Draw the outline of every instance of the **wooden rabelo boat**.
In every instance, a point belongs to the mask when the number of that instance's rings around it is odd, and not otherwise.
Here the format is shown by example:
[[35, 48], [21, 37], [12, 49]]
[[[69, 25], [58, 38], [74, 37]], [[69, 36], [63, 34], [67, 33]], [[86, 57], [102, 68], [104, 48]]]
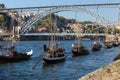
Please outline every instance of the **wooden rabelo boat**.
[[83, 46], [80, 40], [80, 36], [82, 25], [78, 24], [75, 28], [75, 30], [77, 34], [76, 33], [76, 38], [75, 43], [72, 44], [72, 52], [73, 56], [86, 55], [90, 54], [89, 53], [89, 50], [87, 48]]
[[104, 42], [104, 47], [105, 49], [109, 49], [112, 48], [112, 43], [110, 42]]
[[94, 42], [92, 45], [92, 46], [91, 50], [94, 51], [100, 51], [100, 50], [102, 46], [102, 44], [101, 46], [99, 42]]
[[64, 54], [65, 49], [64, 48], [60, 48], [56, 50], [49, 50], [45, 52], [42, 58], [44, 61], [44, 62], [49, 64], [53, 64], [57, 63], [62, 62], [65, 60], [66, 56], [65, 52]]
[[[7, 46], [6, 45], [2, 46], [1, 45], [0, 58], [0, 62], [16, 62], [26, 60], [30, 58], [31, 58], [31, 57], [33, 54], [33, 50], [32, 50], [28, 52], [20, 52], [14, 51], [15, 45], [13, 45], [17, 42], [14, 40], [18, 40], [17, 39], [15, 36], [14, 31], [15, 33], [14, 29], [15, 27], [14, 26], [14, 22], [15, 18], [16, 17], [12, 16], [11, 25], [12, 23], [12, 29], [10, 34], [11, 34], [9, 38], [8, 37], [9, 40], [6, 40]], [[5, 55], [4, 54], [2, 51], [2, 50], [6, 50], [4, 51], [8, 53]], [[11, 41], [10, 42], [12, 45], [11, 44], [9, 48], [8, 44], [9, 42], [7, 41]]]
[[119, 45], [118, 41], [114, 40], [113, 42], [112, 40], [112, 46], [114, 47], [119, 46]]
[[66, 50], [63, 48], [58, 48], [58, 46], [60, 43], [61, 42], [57, 42], [55, 46], [53, 42], [52, 42], [48, 45], [50, 45], [49, 49], [46, 45], [43, 46], [43, 50], [44, 52], [40, 55], [42, 55], [42, 59], [43, 59], [45, 63], [52, 64], [58, 63], [64, 61], [66, 57], [66, 55], [64, 51]]
[[14, 51], [10, 53], [7, 55], [0, 55], [0, 62], [3, 63], [8, 63], [21, 61], [26, 60], [30, 58], [31, 58], [31, 57], [33, 54], [33, 50], [32, 50], [28, 52], [22, 52], [24, 53]]
[[[59, 48], [60, 42], [57, 40], [55, 35], [53, 34], [55, 34], [57, 30], [56, 31], [57, 27], [58, 26], [55, 26], [57, 21], [53, 21], [55, 22], [55, 25], [52, 26], [51, 24], [50, 29], [51, 35], [50, 42], [48, 44], [48, 48], [45, 44], [43, 47], [43, 53], [45, 54], [42, 54], [42, 59], [43, 59], [45, 63], [52, 64], [58, 63], [64, 61], [66, 57], [66, 55], [64, 51], [66, 50], [63, 48]], [[50, 16], [51, 18], [51, 15]]]
[[86, 55], [90, 54], [89, 53], [89, 50], [82, 45], [79, 45], [79, 46], [75, 44], [74, 43], [74, 47], [72, 47], [72, 52], [73, 56]]
[[15, 51], [11, 54], [13, 55], [0, 55], [0, 62], [16, 62], [26, 60], [30, 58], [31, 58], [32, 54], [33, 54], [32, 50], [29, 52], [20, 53]]

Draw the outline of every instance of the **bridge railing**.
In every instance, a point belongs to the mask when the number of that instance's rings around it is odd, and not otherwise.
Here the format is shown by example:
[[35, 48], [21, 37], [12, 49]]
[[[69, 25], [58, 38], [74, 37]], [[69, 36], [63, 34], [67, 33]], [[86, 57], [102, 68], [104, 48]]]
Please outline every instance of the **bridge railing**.
[[83, 36], [106, 36], [108, 34], [100, 33], [102, 34], [90, 33], [86, 34], [88, 33], [81, 33], [83, 34], [77, 33], [57, 33], [53, 34], [49, 33], [28, 33], [30, 34], [26, 33], [28, 34], [24, 34], [22, 35], [29, 36], [38, 36], [42, 35], [45, 36], [43, 35], [48, 36], [52, 35], [61, 36], [75, 36], [73, 35], [78, 36], [76, 35]]

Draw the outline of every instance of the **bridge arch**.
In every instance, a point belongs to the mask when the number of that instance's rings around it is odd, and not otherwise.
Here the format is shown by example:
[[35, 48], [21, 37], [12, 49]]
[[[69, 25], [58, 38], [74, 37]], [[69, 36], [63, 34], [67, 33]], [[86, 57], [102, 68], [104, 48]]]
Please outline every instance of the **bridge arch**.
[[[50, 15], [50, 14], [64, 11], [74, 11], [86, 13], [88, 15], [97, 19], [100, 23], [98, 23], [102, 25], [104, 23], [110, 23], [110, 21], [104, 18], [104, 17], [97, 14], [93, 12], [91, 12], [91, 11], [86, 9], [86, 8], [78, 6], [72, 6], [68, 5], [70, 6], [60, 6], [51, 8], [45, 11], [40, 13], [41, 14], [37, 14], [30, 19], [25, 23], [21, 25], [22, 29], [21, 27], [20, 33], [21, 35], [27, 33], [31, 26], [35, 24], [37, 21], [42, 19], [48, 15]], [[103, 25], [106, 27], [107, 27], [107, 25]], [[113, 27], [112, 25], [111, 27]]]

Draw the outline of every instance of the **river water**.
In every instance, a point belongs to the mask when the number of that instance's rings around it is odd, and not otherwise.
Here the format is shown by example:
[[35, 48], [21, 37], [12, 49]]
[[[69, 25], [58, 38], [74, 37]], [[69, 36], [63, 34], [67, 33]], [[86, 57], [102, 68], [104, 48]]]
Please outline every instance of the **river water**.
[[[47, 44], [48, 41], [20, 41], [15, 44], [16, 48], [14, 49], [20, 52], [29, 51], [32, 49], [33, 49], [34, 54], [31, 58], [30, 60], [20, 62], [12, 63], [0, 63], [0, 80], [77, 80], [81, 77], [95, 70], [108, 64], [113, 61], [113, 58], [120, 52], [119, 47], [120, 49], [119, 45], [118, 47], [114, 47], [110, 49], [103, 49], [103, 47], [100, 51], [96, 52], [91, 52], [91, 50], [89, 55], [73, 57], [71, 51], [71, 45], [74, 41], [67, 40], [65, 41], [61, 41], [61, 45], [59, 46], [63, 47], [64, 46], [66, 50], [67, 57], [65, 61], [61, 63], [57, 64], [53, 64], [49, 65], [43, 64], [43, 62], [44, 61], [40, 60], [38, 65], [37, 65], [35, 69], [32, 69], [33, 65], [35, 65], [36, 62], [39, 58], [40, 52], [41, 54], [43, 44]], [[82, 41], [82, 44], [88, 48], [90, 51], [91, 44], [94, 42], [91, 40]], [[0, 42], [2, 45], [3, 43], [4, 42]]]

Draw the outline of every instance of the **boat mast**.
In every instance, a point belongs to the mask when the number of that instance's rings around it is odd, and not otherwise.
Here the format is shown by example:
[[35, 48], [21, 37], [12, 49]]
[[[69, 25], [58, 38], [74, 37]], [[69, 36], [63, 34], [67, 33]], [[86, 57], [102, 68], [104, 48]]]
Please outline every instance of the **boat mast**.
[[76, 27], [77, 31], [77, 39], [78, 47], [79, 49], [80, 43], [80, 28], [79, 23], [77, 19], [77, 11], [76, 14], [76, 20], [77, 26], [76, 24], [77, 29]]
[[53, 26], [53, 34], [54, 32], [53, 36], [54, 44], [57, 49], [59, 47], [55, 45], [57, 44], [56, 41], [56, 37], [55, 33], [56, 35], [57, 25], [57, 19], [55, 14], [52, 16], [54, 16], [53, 19], [54, 19]]
[[51, 37], [50, 46], [52, 49], [53, 45], [53, 29], [52, 28], [53, 26], [52, 21], [53, 23], [51, 15], [53, 14], [50, 14], [50, 29]]
[[81, 28], [82, 28], [81, 24], [78, 23], [78, 45], [79, 47], [81, 43], [80, 39], [82, 38], [80, 38], [81, 32]]
[[[95, 39], [97, 40], [95, 40], [97, 43], [100, 42], [99, 38], [97, 34], [100, 32], [96, 31], [96, 38]], [[98, 5], [97, 8], [97, 14], [99, 17], [98, 10]], [[97, 25], [98, 23], [98, 19], [96, 19]], [[99, 25], [98, 26], [99, 28]]]
[[56, 26], [57, 28], [56, 23], [56, 16], [54, 14], [54, 23], [53, 27], [54, 35], [54, 44], [56, 40], [56, 34], [55, 36], [56, 30]]
[[11, 35], [12, 41], [12, 46], [14, 46], [14, 15], [13, 13], [11, 18], [12, 18], [11, 22], [12, 20], [11, 24], [12, 22], [12, 31]]

